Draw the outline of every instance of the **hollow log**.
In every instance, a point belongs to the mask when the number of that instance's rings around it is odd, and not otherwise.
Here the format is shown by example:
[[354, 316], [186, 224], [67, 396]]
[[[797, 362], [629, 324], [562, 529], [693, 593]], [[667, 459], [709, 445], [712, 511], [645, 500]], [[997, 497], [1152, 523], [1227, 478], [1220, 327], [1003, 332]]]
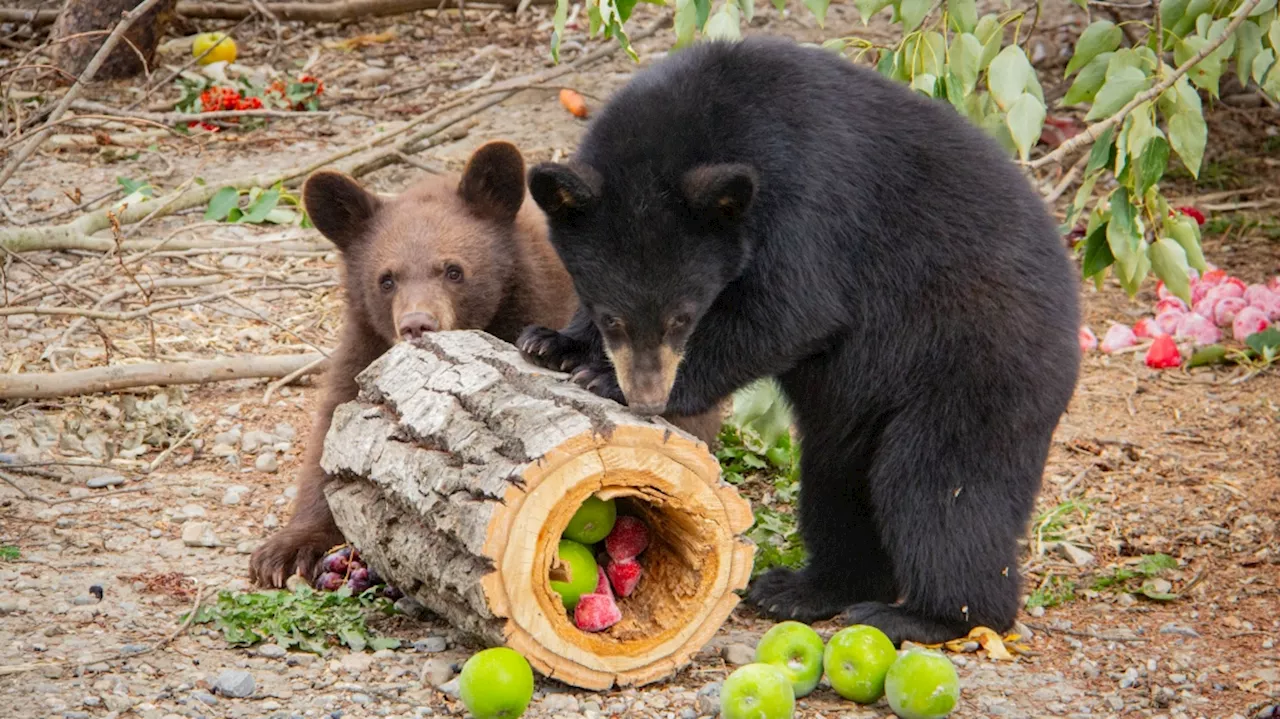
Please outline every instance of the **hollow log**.
[[[123, 14], [140, 4], [141, 0], [67, 0], [51, 31], [51, 40], [55, 41], [55, 62], [60, 68], [74, 77], [80, 74], [106, 39], [106, 34], [120, 21]], [[152, 67], [156, 50], [174, 16], [176, 0], [164, 0], [136, 20], [129, 28], [94, 76], [98, 79], [122, 78], [132, 76]]]
[[[482, 644], [508, 646], [522, 653], [539, 673], [587, 690], [644, 684], [671, 676], [707, 643], [733, 609], [749, 579], [755, 546], [742, 535], [754, 522], [749, 503], [720, 478], [720, 467], [705, 445], [658, 418], [642, 418], [565, 380], [565, 376], [528, 365], [512, 346], [480, 331], [433, 332], [417, 342], [398, 344], [358, 376], [359, 397], [337, 409], [325, 441], [321, 466], [333, 479], [326, 491], [334, 516], [346, 538], [385, 579]], [[645, 574], [632, 596], [618, 599], [624, 619], [602, 633], [577, 630], [548, 581], [559, 539], [574, 512], [590, 495], [616, 499], [619, 513], [640, 517], [650, 529], [651, 545], [640, 557]]]

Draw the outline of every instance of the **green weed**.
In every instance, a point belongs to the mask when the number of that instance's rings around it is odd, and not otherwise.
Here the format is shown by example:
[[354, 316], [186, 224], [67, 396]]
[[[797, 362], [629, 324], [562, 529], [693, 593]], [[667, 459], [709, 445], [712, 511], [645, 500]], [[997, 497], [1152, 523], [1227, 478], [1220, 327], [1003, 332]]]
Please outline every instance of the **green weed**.
[[216, 603], [199, 607], [194, 620], [199, 625], [212, 622], [230, 644], [237, 646], [251, 646], [269, 638], [285, 649], [295, 647], [322, 655], [329, 646], [343, 644], [355, 651], [397, 648], [401, 644], [399, 639], [379, 636], [367, 626], [367, 615], [372, 609], [389, 615], [395, 612], [389, 600], [376, 596], [376, 588], [354, 597], [346, 586], [334, 592], [320, 592], [304, 587], [295, 592], [282, 590], [248, 593], [220, 592]]
[[19, 559], [21, 555], [19, 548], [15, 546], [0, 546], [0, 560], [5, 561], [15, 561]]
[[1076, 587], [1074, 582], [1063, 577], [1051, 574], [1027, 599], [1026, 604], [1027, 608], [1042, 607], [1048, 609], [1064, 604], [1074, 599]]

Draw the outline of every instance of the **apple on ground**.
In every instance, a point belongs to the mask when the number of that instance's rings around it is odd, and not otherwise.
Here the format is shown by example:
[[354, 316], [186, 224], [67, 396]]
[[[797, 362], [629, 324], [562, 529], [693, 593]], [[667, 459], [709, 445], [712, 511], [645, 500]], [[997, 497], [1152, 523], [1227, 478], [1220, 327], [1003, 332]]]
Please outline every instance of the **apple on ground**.
[[532, 670], [527, 660], [517, 652], [507, 647], [495, 647], [479, 652], [468, 659], [460, 672], [458, 685], [460, 699], [469, 712], [477, 719], [515, 719], [523, 714], [532, 698], [534, 687], [534, 680]]
[[861, 704], [869, 704], [876, 701], [883, 695], [886, 674], [898, 656], [894, 645], [882, 631], [870, 625], [852, 625], [837, 632], [828, 642], [824, 653], [823, 664], [831, 686], [842, 697]]
[[776, 666], [787, 675], [792, 684], [795, 698], [805, 697], [816, 688], [823, 674], [823, 664], [824, 646], [821, 638], [809, 625], [796, 621], [784, 621], [772, 627], [763, 635], [756, 648], [755, 661]]
[[924, 650], [911, 650], [896, 660], [887, 673], [884, 684], [889, 705], [900, 719], [941, 719], [949, 715], [957, 704], [960, 692], [958, 675], [952, 662], [945, 656], [937, 652]]
[[721, 715], [723, 719], [791, 719], [795, 710], [795, 695], [787, 675], [779, 668], [771, 664], [753, 663], [737, 668], [722, 684], [720, 695]]

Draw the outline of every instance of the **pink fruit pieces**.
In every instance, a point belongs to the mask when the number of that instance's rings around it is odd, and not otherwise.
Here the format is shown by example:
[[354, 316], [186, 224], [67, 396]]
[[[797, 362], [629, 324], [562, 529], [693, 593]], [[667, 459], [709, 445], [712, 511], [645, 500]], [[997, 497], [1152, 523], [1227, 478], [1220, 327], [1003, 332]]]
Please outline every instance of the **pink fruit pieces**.
[[633, 593], [641, 578], [643, 571], [641, 566], [635, 558], [610, 562], [606, 571], [613, 589], [620, 597], [628, 597]]
[[594, 593], [581, 596], [574, 610], [574, 622], [579, 629], [589, 632], [602, 632], [622, 620], [622, 613], [612, 596]]
[[1158, 326], [1153, 318], [1142, 318], [1135, 323], [1133, 329], [1134, 334], [1137, 338], [1144, 339], [1151, 339], [1164, 334], [1168, 334]]
[[1098, 347], [1098, 339], [1091, 329], [1086, 326], [1082, 326], [1079, 331], [1078, 336], [1081, 353], [1084, 354]]
[[1133, 346], [1137, 341], [1135, 334], [1128, 326], [1121, 324], [1114, 324], [1109, 329], [1104, 338], [1099, 346], [1100, 350], [1105, 353], [1112, 353], [1118, 350]]
[[1171, 336], [1163, 335], [1156, 338], [1148, 349], [1145, 359], [1145, 364], [1149, 367], [1155, 369], [1161, 369], [1177, 367], [1181, 365], [1182, 360], [1179, 350]]
[[1230, 326], [1238, 312], [1249, 305], [1243, 298], [1228, 297], [1220, 299], [1214, 306], [1213, 313], [1213, 319], [1215, 324], [1221, 327]]
[[618, 516], [613, 529], [605, 540], [606, 550], [611, 558], [616, 561], [634, 558], [644, 551], [649, 541], [647, 528], [641, 520], [633, 516], [624, 515]]
[[1179, 339], [1191, 339], [1196, 345], [1205, 346], [1218, 342], [1221, 338], [1220, 330], [1214, 325], [1212, 321], [1200, 315], [1192, 313], [1184, 315], [1176, 328], [1175, 337]]
[[1170, 335], [1175, 332], [1179, 322], [1186, 313], [1181, 312], [1174, 310], [1166, 310], [1155, 317], [1155, 324], [1161, 330], [1163, 334]]
[[1270, 324], [1266, 314], [1257, 308], [1250, 306], [1243, 309], [1237, 314], [1232, 324], [1233, 336], [1236, 340], [1242, 341], [1252, 334], [1266, 330]]

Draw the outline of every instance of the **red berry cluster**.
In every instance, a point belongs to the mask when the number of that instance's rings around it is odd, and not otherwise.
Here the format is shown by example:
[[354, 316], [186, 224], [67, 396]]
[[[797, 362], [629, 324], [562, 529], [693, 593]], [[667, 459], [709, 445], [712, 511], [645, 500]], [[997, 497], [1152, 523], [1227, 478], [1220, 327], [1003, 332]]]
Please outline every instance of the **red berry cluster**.
[[[264, 93], [277, 95], [281, 102], [296, 110], [302, 110], [306, 109], [305, 99], [290, 103], [288, 99], [288, 85], [282, 80], [275, 80]], [[312, 94], [317, 97], [324, 93], [324, 83], [314, 76], [309, 74], [305, 74], [298, 77], [297, 84], [314, 84], [315, 88]]]
[[[235, 89], [223, 87], [213, 87], [201, 93], [200, 100], [202, 112], [230, 111], [261, 109], [264, 105], [259, 97], [245, 97]], [[188, 127], [194, 127], [198, 125], [210, 132], [216, 132], [220, 129], [215, 125], [205, 122], [193, 121], [188, 123]], [[231, 118], [229, 122], [235, 122]]]

